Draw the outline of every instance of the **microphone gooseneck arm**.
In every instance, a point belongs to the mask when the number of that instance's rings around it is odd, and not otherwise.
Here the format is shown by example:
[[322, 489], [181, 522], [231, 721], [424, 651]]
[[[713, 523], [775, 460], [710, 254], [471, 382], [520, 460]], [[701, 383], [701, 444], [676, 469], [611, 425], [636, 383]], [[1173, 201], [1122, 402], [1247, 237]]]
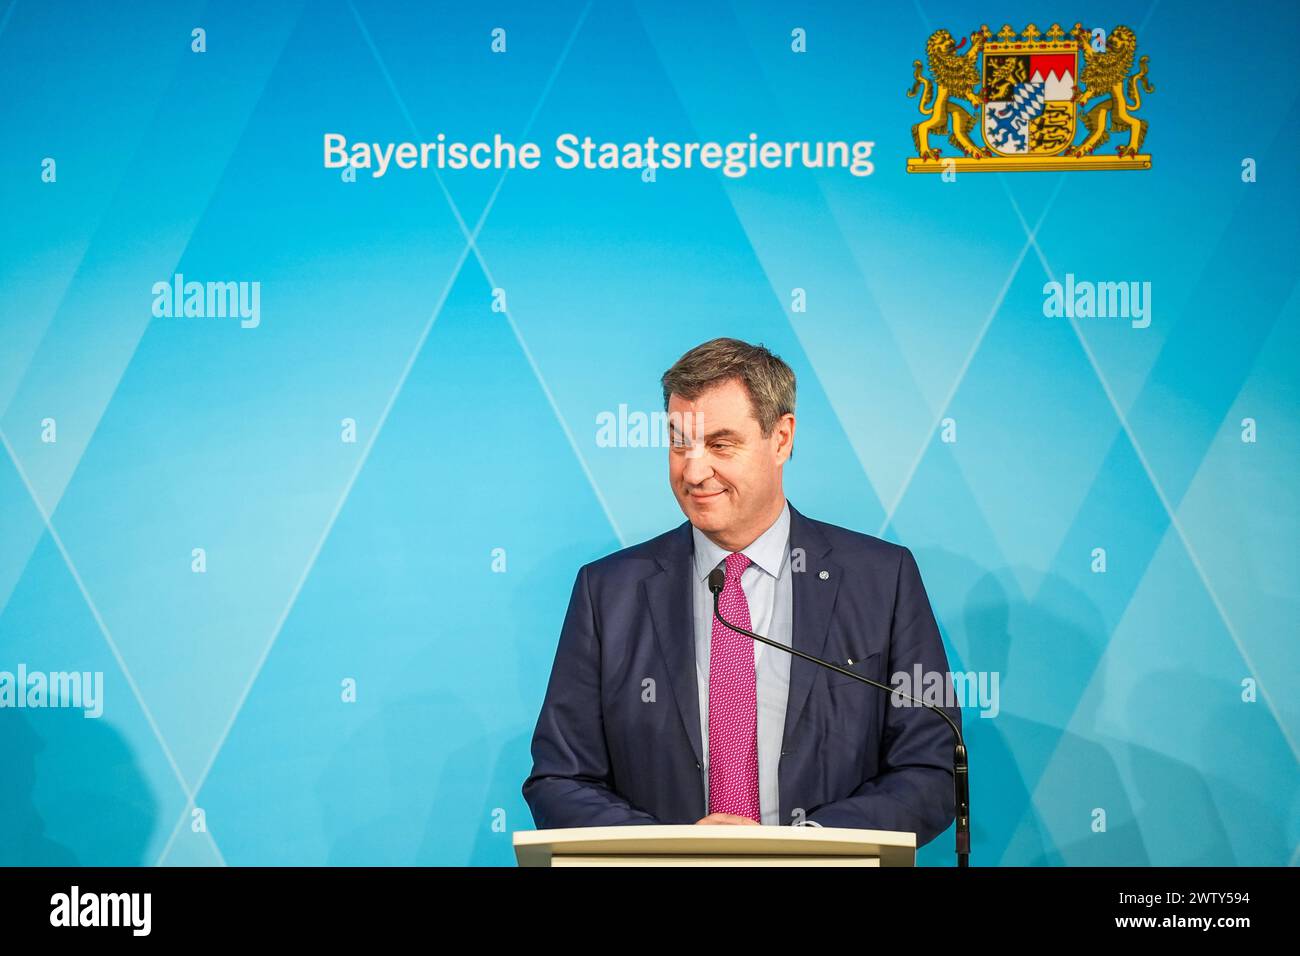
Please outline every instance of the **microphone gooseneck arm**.
[[735, 625], [722, 617], [719, 606], [720, 597], [725, 585], [725, 571], [720, 566], [709, 573], [708, 586], [713, 595], [714, 617], [730, 630], [861, 682], [907, 699], [939, 715], [947, 722], [955, 737], [953, 769], [955, 791], [956, 851], [958, 868], [967, 868], [969, 864], [970, 843], [969, 780], [967, 752], [960, 728], [943, 709], [888, 685], [873, 680], [820, 658]]

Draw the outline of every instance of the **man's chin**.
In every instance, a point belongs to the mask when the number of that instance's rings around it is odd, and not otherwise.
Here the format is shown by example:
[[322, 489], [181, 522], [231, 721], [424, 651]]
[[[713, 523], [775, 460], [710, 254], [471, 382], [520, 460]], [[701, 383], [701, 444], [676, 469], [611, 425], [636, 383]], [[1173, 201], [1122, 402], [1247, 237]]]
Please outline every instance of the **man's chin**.
[[724, 525], [726, 509], [720, 506], [726, 501], [726, 492], [703, 498], [693, 497], [689, 499], [686, 513], [693, 523], [702, 530], [712, 530]]

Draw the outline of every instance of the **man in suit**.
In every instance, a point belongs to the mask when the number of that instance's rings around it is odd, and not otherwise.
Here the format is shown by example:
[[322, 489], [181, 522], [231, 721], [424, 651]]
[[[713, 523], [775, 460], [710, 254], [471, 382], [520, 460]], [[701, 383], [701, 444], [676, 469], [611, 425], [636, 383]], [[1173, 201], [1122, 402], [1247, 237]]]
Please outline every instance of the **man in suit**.
[[[921, 846], [943, 832], [954, 820], [953, 735], [945, 720], [888, 693], [733, 632], [714, 620], [708, 573], [721, 565], [727, 572], [719, 606], [730, 622], [887, 684], [894, 673], [936, 675], [950, 688], [947, 658], [916, 563], [907, 548], [803, 516], [785, 498], [781, 477], [795, 434], [795, 377], [789, 366], [762, 346], [717, 338], [689, 351], [661, 378], [670, 427], [669, 476], [674, 495], [688, 520], [674, 530], [586, 565], [578, 572], [532, 744], [533, 768], [522, 788], [538, 828], [668, 823], [806, 825], [912, 831]], [[947, 706], [948, 714], [960, 723], [960, 708]]]

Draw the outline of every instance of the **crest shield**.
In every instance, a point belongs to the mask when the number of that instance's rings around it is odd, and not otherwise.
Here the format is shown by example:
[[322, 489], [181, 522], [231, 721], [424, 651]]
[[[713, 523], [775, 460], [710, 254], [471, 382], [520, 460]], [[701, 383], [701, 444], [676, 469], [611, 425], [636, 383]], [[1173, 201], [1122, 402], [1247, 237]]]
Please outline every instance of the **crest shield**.
[[1058, 156], [1073, 144], [1077, 125], [1075, 97], [1079, 74], [1078, 43], [1071, 39], [1036, 41], [989, 42], [983, 50], [982, 83], [983, 102], [981, 129], [986, 146], [999, 157]]

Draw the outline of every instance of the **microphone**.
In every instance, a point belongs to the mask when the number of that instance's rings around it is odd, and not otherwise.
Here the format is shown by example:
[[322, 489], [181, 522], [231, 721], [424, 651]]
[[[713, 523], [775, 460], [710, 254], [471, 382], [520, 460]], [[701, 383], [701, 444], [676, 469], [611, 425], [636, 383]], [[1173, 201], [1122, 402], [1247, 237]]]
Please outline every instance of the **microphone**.
[[948, 714], [939, 707], [829, 662], [732, 624], [721, 615], [719, 606], [720, 596], [725, 587], [726, 573], [723, 565], [709, 572], [708, 586], [713, 595], [714, 615], [719, 622], [732, 631], [893, 694], [898, 694], [938, 714], [948, 723], [956, 738], [953, 766], [955, 793], [956, 851], [958, 868], [967, 868], [969, 864], [970, 841], [969, 778], [966, 746], [960, 729]]

